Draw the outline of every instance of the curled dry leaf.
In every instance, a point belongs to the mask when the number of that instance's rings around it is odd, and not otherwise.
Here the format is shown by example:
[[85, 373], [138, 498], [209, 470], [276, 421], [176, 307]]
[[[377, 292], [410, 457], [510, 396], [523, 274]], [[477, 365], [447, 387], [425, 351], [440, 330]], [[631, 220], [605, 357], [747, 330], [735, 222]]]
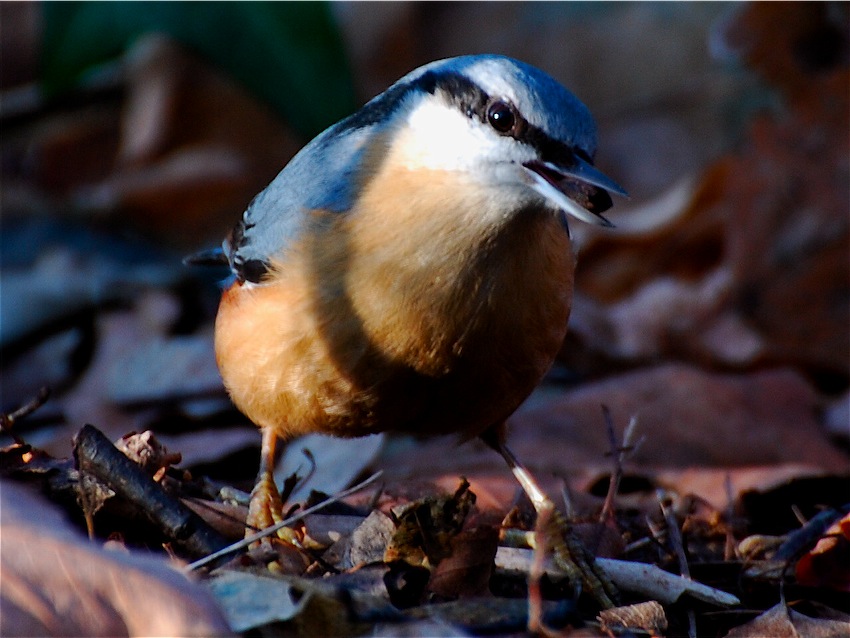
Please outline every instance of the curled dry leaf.
[[166, 447], [160, 443], [152, 431], [148, 430], [141, 433], [130, 433], [124, 436], [115, 443], [115, 447], [131, 460], [138, 464], [141, 468], [151, 475], [155, 475], [159, 470], [181, 462], [182, 456], [180, 452], [169, 453]]
[[461, 530], [464, 522], [475, 501], [475, 495], [469, 491], [469, 484], [464, 478], [453, 496], [444, 495], [435, 497], [428, 497], [401, 507], [396, 514], [396, 529], [384, 555], [384, 562], [403, 561], [413, 566], [421, 566], [432, 569], [452, 553], [452, 540]]

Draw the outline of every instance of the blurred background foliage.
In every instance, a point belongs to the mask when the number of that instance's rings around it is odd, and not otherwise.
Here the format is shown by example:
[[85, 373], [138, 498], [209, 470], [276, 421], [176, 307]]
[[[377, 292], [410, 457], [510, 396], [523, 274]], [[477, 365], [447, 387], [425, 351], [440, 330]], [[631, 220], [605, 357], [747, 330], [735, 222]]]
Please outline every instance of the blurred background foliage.
[[102, 64], [120, 58], [142, 35], [152, 32], [167, 34], [231, 75], [256, 95], [265, 100], [300, 133], [308, 137], [315, 135], [329, 124], [352, 112], [355, 107], [354, 89], [341, 37], [326, 2], [46, 2], [43, 6], [42, 82], [47, 94], [53, 96], [72, 87]]

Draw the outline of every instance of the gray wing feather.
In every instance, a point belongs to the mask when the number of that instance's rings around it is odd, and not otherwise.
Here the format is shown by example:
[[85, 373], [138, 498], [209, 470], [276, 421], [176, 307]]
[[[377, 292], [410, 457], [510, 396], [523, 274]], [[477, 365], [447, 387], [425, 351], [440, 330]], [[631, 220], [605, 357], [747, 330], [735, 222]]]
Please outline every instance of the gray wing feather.
[[320, 209], [343, 214], [350, 209], [358, 182], [356, 175], [369, 134], [368, 128], [338, 130], [339, 124], [322, 133], [300, 151], [262, 192], [253, 199], [225, 244], [225, 249], [234, 272], [242, 280], [259, 281], [273, 256], [282, 256], [304, 230], [310, 210]]

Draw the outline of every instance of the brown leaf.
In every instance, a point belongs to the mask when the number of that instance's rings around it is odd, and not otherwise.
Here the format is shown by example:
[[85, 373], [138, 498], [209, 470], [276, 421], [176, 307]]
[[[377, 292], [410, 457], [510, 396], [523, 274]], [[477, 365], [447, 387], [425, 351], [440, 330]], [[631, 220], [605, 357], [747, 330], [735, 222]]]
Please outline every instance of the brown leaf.
[[707, 373], [682, 364], [669, 364], [628, 373], [581, 386], [535, 408], [519, 411], [511, 420], [511, 443], [520, 458], [533, 467], [541, 466], [564, 471], [585, 464], [602, 465], [608, 448], [600, 405], [608, 405], [615, 423], [625, 424], [633, 416], [637, 418], [637, 435], [646, 439], [629, 459], [630, 463], [664, 467], [762, 465], [791, 462], [840, 471], [846, 468], [846, 457], [828, 442], [815, 418], [817, 403], [815, 394], [800, 376], [791, 370], [774, 370], [744, 375]]
[[636, 232], [596, 234], [582, 252], [577, 271], [577, 292], [570, 339], [562, 354], [565, 361], [587, 363], [587, 350], [630, 362], [675, 357], [714, 366], [795, 365], [819, 376], [832, 391], [846, 387], [850, 312], [850, 215], [850, 169], [846, 160], [850, 151], [850, 105], [848, 101], [847, 30], [850, 14], [844, 6], [832, 12], [824, 3], [742, 5], [724, 27], [727, 42], [786, 96], [781, 108], [754, 116], [736, 153], [721, 157], [705, 170], [689, 202], [659, 225]]
[[439, 563], [431, 577], [428, 588], [439, 596], [452, 599], [461, 596], [479, 595], [486, 591], [492, 571], [499, 538], [498, 528], [490, 525], [463, 530], [451, 539], [451, 554]]
[[604, 631], [613, 634], [637, 630], [655, 636], [663, 635], [668, 625], [666, 615], [662, 606], [654, 601], [631, 605], [602, 611], [597, 617]]
[[83, 540], [62, 518], [57, 512], [31, 493], [14, 483], [4, 482], [0, 491], [0, 523], [3, 541], [0, 545], [0, 565], [3, 575], [3, 586], [0, 601], [0, 634], [5, 635], [113, 635], [147, 636], [156, 635], [192, 636], [229, 635], [230, 631], [221, 613], [206, 592], [162, 560], [148, 555], [105, 551]]
[[120, 121], [120, 146], [116, 153], [115, 172], [76, 192], [79, 203], [110, 212], [120, 211], [128, 223], [168, 243], [196, 247], [199, 242], [218, 240], [233, 222], [233, 210], [242, 210], [254, 195], [269, 182], [298, 147], [298, 141], [266, 106], [245, 92], [237, 83], [163, 35], [151, 35], [138, 41], [126, 57], [127, 95]]
[[403, 561], [413, 566], [422, 566], [432, 570], [439, 562], [451, 555], [452, 549], [452, 539], [460, 532], [467, 515], [475, 502], [475, 495], [469, 491], [469, 484], [464, 478], [454, 494], [425, 498], [402, 507], [396, 514], [396, 529], [384, 555], [385, 562]]
[[721, 33], [726, 45], [737, 52], [749, 66], [759, 72], [768, 82], [794, 96], [810, 87], [820, 72], [840, 63], [850, 27], [850, 15], [845, 8], [837, 5], [834, 11], [825, 3], [798, 3], [786, 4], [757, 3], [740, 5]]
[[759, 616], [747, 623], [733, 629], [726, 634], [726, 638], [763, 638], [767, 636], [774, 638], [799, 638], [803, 636], [807, 638], [842, 638], [850, 634], [850, 623], [845, 621], [813, 618], [799, 613], [781, 603], [766, 611]]
[[746, 492], [765, 492], [795, 480], [822, 478], [829, 476], [828, 472], [815, 466], [789, 462], [775, 465], [728, 468], [713, 468], [701, 467], [678, 469], [662, 469], [653, 475], [654, 482], [658, 485], [681, 494], [692, 494], [706, 501], [718, 511], [728, 511], [730, 498], [737, 502]]
[[796, 578], [801, 585], [813, 587], [825, 587], [850, 593], [850, 513], [831, 526], [813, 549], [805, 554], [798, 562], [796, 566]]

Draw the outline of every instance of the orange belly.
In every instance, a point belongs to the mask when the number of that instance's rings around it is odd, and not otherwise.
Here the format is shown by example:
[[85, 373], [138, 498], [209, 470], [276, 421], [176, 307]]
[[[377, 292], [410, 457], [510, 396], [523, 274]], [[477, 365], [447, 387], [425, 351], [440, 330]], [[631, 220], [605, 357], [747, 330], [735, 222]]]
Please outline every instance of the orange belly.
[[[346, 215], [328, 215], [300, 245], [290, 246], [266, 284], [254, 286], [233, 285], [224, 293], [216, 323], [216, 354], [222, 377], [235, 404], [260, 427], [271, 428], [284, 438], [311, 432], [356, 436], [391, 429], [429, 436], [457, 431], [463, 436], [474, 436], [509, 416], [535, 387], [553, 362], [565, 335], [572, 290], [574, 260], [566, 231], [552, 211], [524, 211], [484, 242], [480, 231], [462, 223], [445, 223], [445, 210], [438, 210], [446, 185], [430, 179], [435, 189], [433, 215], [419, 207], [415, 217], [402, 206], [381, 209], [391, 187], [379, 184], [383, 198], [371, 202], [368, 191], [361, 200], [365, 208]], [[406, 187], [397, 175], [391, 183], [403, 194]]]
[[[566, 329], [572, 281], [572, 257], [562, 228], [549, 233], [551, 241], [530, 243], [539, 250], [513, 262], [502, 263], [481, 299], [449, 309], [455, 316], [436, 318], [439, 308], [400, 309], [382, 323], [376, 319], [366, 321], [354, 311], [355, 306], [372, 307], [366, 300], [356, 304], [345, 296], [330, 304], [305, 276], [289, 276], [254, 288], [235, 284], [224, 292], [216, 324], [216, 352], [221, 374], [235, 404], [258, 426], [272, 428], [283, 438], [319, 431], [340, 436], [357, 436], [381, 430], [403, 430], [426, 436], [456, 431], [471, 437], [509, 416], [541, 380], [560, 348]], [[437, 332], [441, 323], [446, 329], [436, 345], [416, 338], [416, 334]], [[383, 310], [387, 301], [374, 304]], [[416, 299], [418, 306], [428, 300]]]

